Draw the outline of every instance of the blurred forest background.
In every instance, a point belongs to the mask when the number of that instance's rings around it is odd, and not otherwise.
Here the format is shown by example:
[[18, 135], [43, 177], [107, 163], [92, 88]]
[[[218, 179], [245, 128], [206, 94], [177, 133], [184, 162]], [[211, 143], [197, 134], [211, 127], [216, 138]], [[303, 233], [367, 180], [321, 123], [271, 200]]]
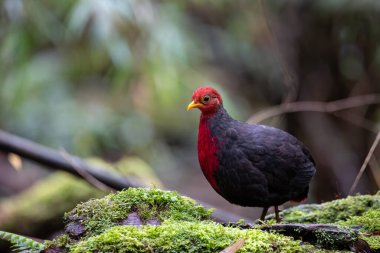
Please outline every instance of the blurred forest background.
[[[380, 17], [380, 2], [376, 0], [357, 0], [229, 1], [201, 1], [95, 0], [37, 1], [3, 0], [0, 5], [0, 128], [4, 130], [50, 147], [86, 158], [97, 157], [109, 162], [125, 161], [129, 171], [146, 170], [157, 184], [249, 218], [257, 218], [260, 209], [233, 206], [217, 195], [207, 183], [198, 165], [196, 149], [199, 111], [185, 112], [193, 91], [201, 85], [211, 85], [221, 91], [227, 109], [233, 117], [245, 121], [272, 106], [299, 101], [331, 101], [373, 93], [370, 101], [365, 97], [342, 103], [350, 108], [339, 111], [320, 112], [302, 111], [304, 107], [297, 107], [293, 113], [260, 118], [260, 123], [276, 126], [295, 135], [308, 146], [317, 163], [317, 173], [312, 183], [308, 202], [321, 202], [346, 196], [379, 130], [380, 114]], [[15, 170], [9, 163], [8, 154], [0, 153], [0, 228], [32, 235], [29, 225], [20, 230], [20, 217], [13, 227], [4, 225], [16, 211], [15, 198], [33, 199], [36, 195], [32, 187], [49, 177], [52, 182], [42, 192], [43, 198], [69, 210], [76, 204], [66, 205], [70, 197], [58, 199], [67, 188], [57, 186], [67, 179], [51, 179], [51, 172], [34, 163], [24, 161], [21, 171]], [[375, 193], [380, 186], [379, 148], [374, 154], [355, 191], [362, 193]], [[20, 207], [28, 210], [20, 216], [25, 219], [40, 202]], [[83, 198], [75, 201], [81, 201], [94, 196], [95, 190], [88, 190]], [[55, 191], [57, 195], [53, 197], [44, 195]], [[44, 233], [32, 234], [46, 239]]]

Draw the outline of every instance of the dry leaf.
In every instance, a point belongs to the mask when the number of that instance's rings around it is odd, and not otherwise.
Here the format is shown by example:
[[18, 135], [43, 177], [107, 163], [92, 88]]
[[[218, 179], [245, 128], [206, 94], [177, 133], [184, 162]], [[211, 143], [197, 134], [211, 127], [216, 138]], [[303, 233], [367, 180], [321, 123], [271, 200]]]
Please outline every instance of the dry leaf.
[[219, 252], [222, 253], [234, 253], [240, 249], [244, 245], [245, 239], [239, 239], [239, 240], [225, 249]]
[[21, 157], [13, 153], [9, 153], [8, 156], [8, 160], [11, 165], [16, 171], [20, 171], [22, 168], [22, 161]]

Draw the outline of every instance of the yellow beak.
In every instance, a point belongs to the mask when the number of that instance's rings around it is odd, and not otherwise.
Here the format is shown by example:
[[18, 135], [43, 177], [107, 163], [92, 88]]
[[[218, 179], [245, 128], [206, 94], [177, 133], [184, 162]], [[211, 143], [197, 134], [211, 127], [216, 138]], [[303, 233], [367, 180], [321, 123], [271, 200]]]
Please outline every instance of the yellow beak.
[[202, 104], [201, 103], [197, 103], [193, 101], [188, 105], [187, 110], [191, 110], [191, 109], [200, 107]]

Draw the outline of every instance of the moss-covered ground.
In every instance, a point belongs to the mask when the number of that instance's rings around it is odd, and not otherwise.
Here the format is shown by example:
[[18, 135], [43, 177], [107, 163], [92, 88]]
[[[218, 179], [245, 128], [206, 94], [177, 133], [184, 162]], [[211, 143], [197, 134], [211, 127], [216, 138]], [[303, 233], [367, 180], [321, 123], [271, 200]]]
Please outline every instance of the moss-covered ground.
[[372, 249], [380, 250], [380, 237], [379, 233], [380, 229], [380, 191], [376, 195], [364, 195], [350, 196], [346, 198], [324, 203], [323, 204], [303, 205], [288, 209], [282, 212], [283, 222], [292, 223], [312, 223], [333, 224], [346, 226], [358, 229], [361, 233], [361, 238], [367, 241], [370, 245]]
[[[219, 252], [240, 239], [245, 239], [244, 246], [237, 252], [327, 252], [322, 249], [289, 237], [256, 229], [242, 229], [223, 226], [211, 220], [210, 217], [212, 210], [207, 210], [190, 199], [173, 192], [154, 189], [133, 188], [98, 199], [94, 199], [79, 205], [65, 216], [68, 224], [75, 223], [83, 227], [85, 232], [76, 237], [66, 234], [45, 245], [50, 246], [58, 246], [65, 252], [206, 252]], [[305, 205], [287, 210], [283, 212], [283, 222], [314, 223], [324, 223], [337, 224], [357, 228], [363, 233], [362, 237], [376, 250], [380, 244], [377, 236], [367, 237], [366, 234], [378, 231], [378, 209], [380, 194], [357, 196], [318, 205]], [[130, 225], [124, 225], [131, 213], [137, 216], [140, 223], [136, 226]], [[157, 220], [157, 225], [147, 225], [149, 220]]]
[[196, 205], [194, 200], [180, 196], [177, 192], [163, 191], [158, 189], [130, 188], [128, 190], [122, 191], [115, 194], [110, 194], [103, 198], [99, 199], [94, 199], [78, 205], [74, 210], [66, 214], [66, 219], [71, 221], [80, 220], [82, 224], [86, 227], [86, 237], [97, 235], [112, 227], [117, 225], [127, 218], [130, 213], [135, 212], [139, 215], [143, 223], [150, 219], [156, 219], [161, 222], [166, 220], [187, 221], [197, 221], [209, 219], [212, 210], [205, 210], [201, 205]]
[[[238, 228], [226, 227], [214, 222], [210, 218], [212, 210], [207, 210], [201, 206], [196, 204], [194, 200], [182, 196], [175, 192], [156, 189], [131, 188], [127, 190], [98, 199], [94, 199], [79, 205], [65, 216], [68, 223], [79, 223], [84, 226], [85, 232], [78, 240], [66, 235], [59, 237], [54, 242], [47, 242], [48, 246], [60, 246], [64, 251], [73, 252], [219, 252], [241, 238], [245, 239], [244, 246], [238, 252], [316, 252], [314, 247], [288, 237], [273, 233], [269, 233], [256, 229], [243, 230]], [[120, 225], [131, 213], [136, 213], [141, 220], [141, 226]], [[157, 226], [143, 224], [152, 219], [156, 219], [161, 224]]]
[[246, 238], [243, 248], [238, 251], [241, 252], [312, 252], [313, 246], [301, 246], [300, 241], [291, 240], [291, 238], [254, 229], [244, 230], [222, 226], [211, 221], [205, 222], [171, 221], [167, 221], [159, 226], [145, 226], [138, 228], [131, 226], [116, 226], [97, 236], [92, 237], [73, 246], [70, 251], [77, 253], [82, 252], [196, 252], [213, 253], [221, 251], [236, 241], [241, 238]]

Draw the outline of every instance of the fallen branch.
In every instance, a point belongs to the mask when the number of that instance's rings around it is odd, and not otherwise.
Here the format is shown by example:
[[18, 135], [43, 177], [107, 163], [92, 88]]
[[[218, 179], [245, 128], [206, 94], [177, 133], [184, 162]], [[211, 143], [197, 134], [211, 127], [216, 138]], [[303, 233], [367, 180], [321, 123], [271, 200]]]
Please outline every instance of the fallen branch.
[[[60, 152], [25, 139], [8, 133], [4, 131], [0, 130], [0, 151], [17, 154], [21, 157], [25, 158], [46, 166], [46, 168], [56, 170], [63, 170], [80, 177], [87, 181], [90, 180], [92, 184], [99, 185], [95, 180], [99, 181], [103, 184], [116, 190], [126, 189], [130, 187], [148, 187], [142, 181], [134, 178], [127, 178], [103, 168], [86, 163], [81, 159], [64, 152]], [[243, 218], [248, 222], [251, 222], [251, 220], [223, 210], [218, 209], [213, 212], [213, 218], [219, 222], [236, 221]], [[198, 201], [196, 202], [198, 203], [206, 208], [214, 208], [209, 204]]]
[[358, 238], [359, 234], [356, 230], [352, 229], [339, 227], [340, 226], [321, 224], [276, 224], [270, 225], [266, 224], [262, 225], [255, 225], [236, 223], [227, 223], [226, 226], [237, 227], [241, 229], [259, 229], [265, 231], [279, 233], [314, 245], [318, 245], [326, 249], [347, 250], [357, 249], [359, 246], [362, 251], [355, 251], [358, 252], [371, 252], [368, 244], [363, 240]]
[[346, 250], [350, 250], [354, 248], [358, 244], [358, 240], [363, 241], [360, 243], [362, 247], [363, 242], [367, 247], [369, 251], [359, 251], [362, 252], [370, 252], [369, 246], [366, 242], [358, 238], [358, 232], [354, 230], [338, 227], [339, 226], [320, 224], [275, 224], [273, 225], [265, 225], [260, 228], [261, 230], [278, 233], [295, 238], [315, 245], [316, 244], [328, 249]]
[[[25, 139], [8, 133], [4, 131], [0, 130], [0, 150], [6, 152], [16, 154], [20, 156], [37, 162], [50, 168], [63, 170], [83, 178], [82, 173], [77, 172], [79, 167], [85, 173], [90, 175], [110, 187], [119, 190], [131, 187], [147, 187], [140, 180], [122, 177], [121, 175], [114, 173], [93, 165], [90, 165], [77, 157], [69, 155], [62, 155], [62, 153]], [[68, 161], [68, 157], [70, 157], [70, 162]]]
[[272, 117], [287, 113], [302, 112], [308, 111], [313, 112], [318, 112], [331, 113], [357, 107], [368, 105], [376, 104], [380, 104], [380, 94], [369, 94], [351, 97], [343, 99], [328, 102], [312, 101], [304, 101], [288, 103], [284, 103], [280, 105], [268, 108], [256, 113], [247, 120], [248, 123], [257, 123]]

